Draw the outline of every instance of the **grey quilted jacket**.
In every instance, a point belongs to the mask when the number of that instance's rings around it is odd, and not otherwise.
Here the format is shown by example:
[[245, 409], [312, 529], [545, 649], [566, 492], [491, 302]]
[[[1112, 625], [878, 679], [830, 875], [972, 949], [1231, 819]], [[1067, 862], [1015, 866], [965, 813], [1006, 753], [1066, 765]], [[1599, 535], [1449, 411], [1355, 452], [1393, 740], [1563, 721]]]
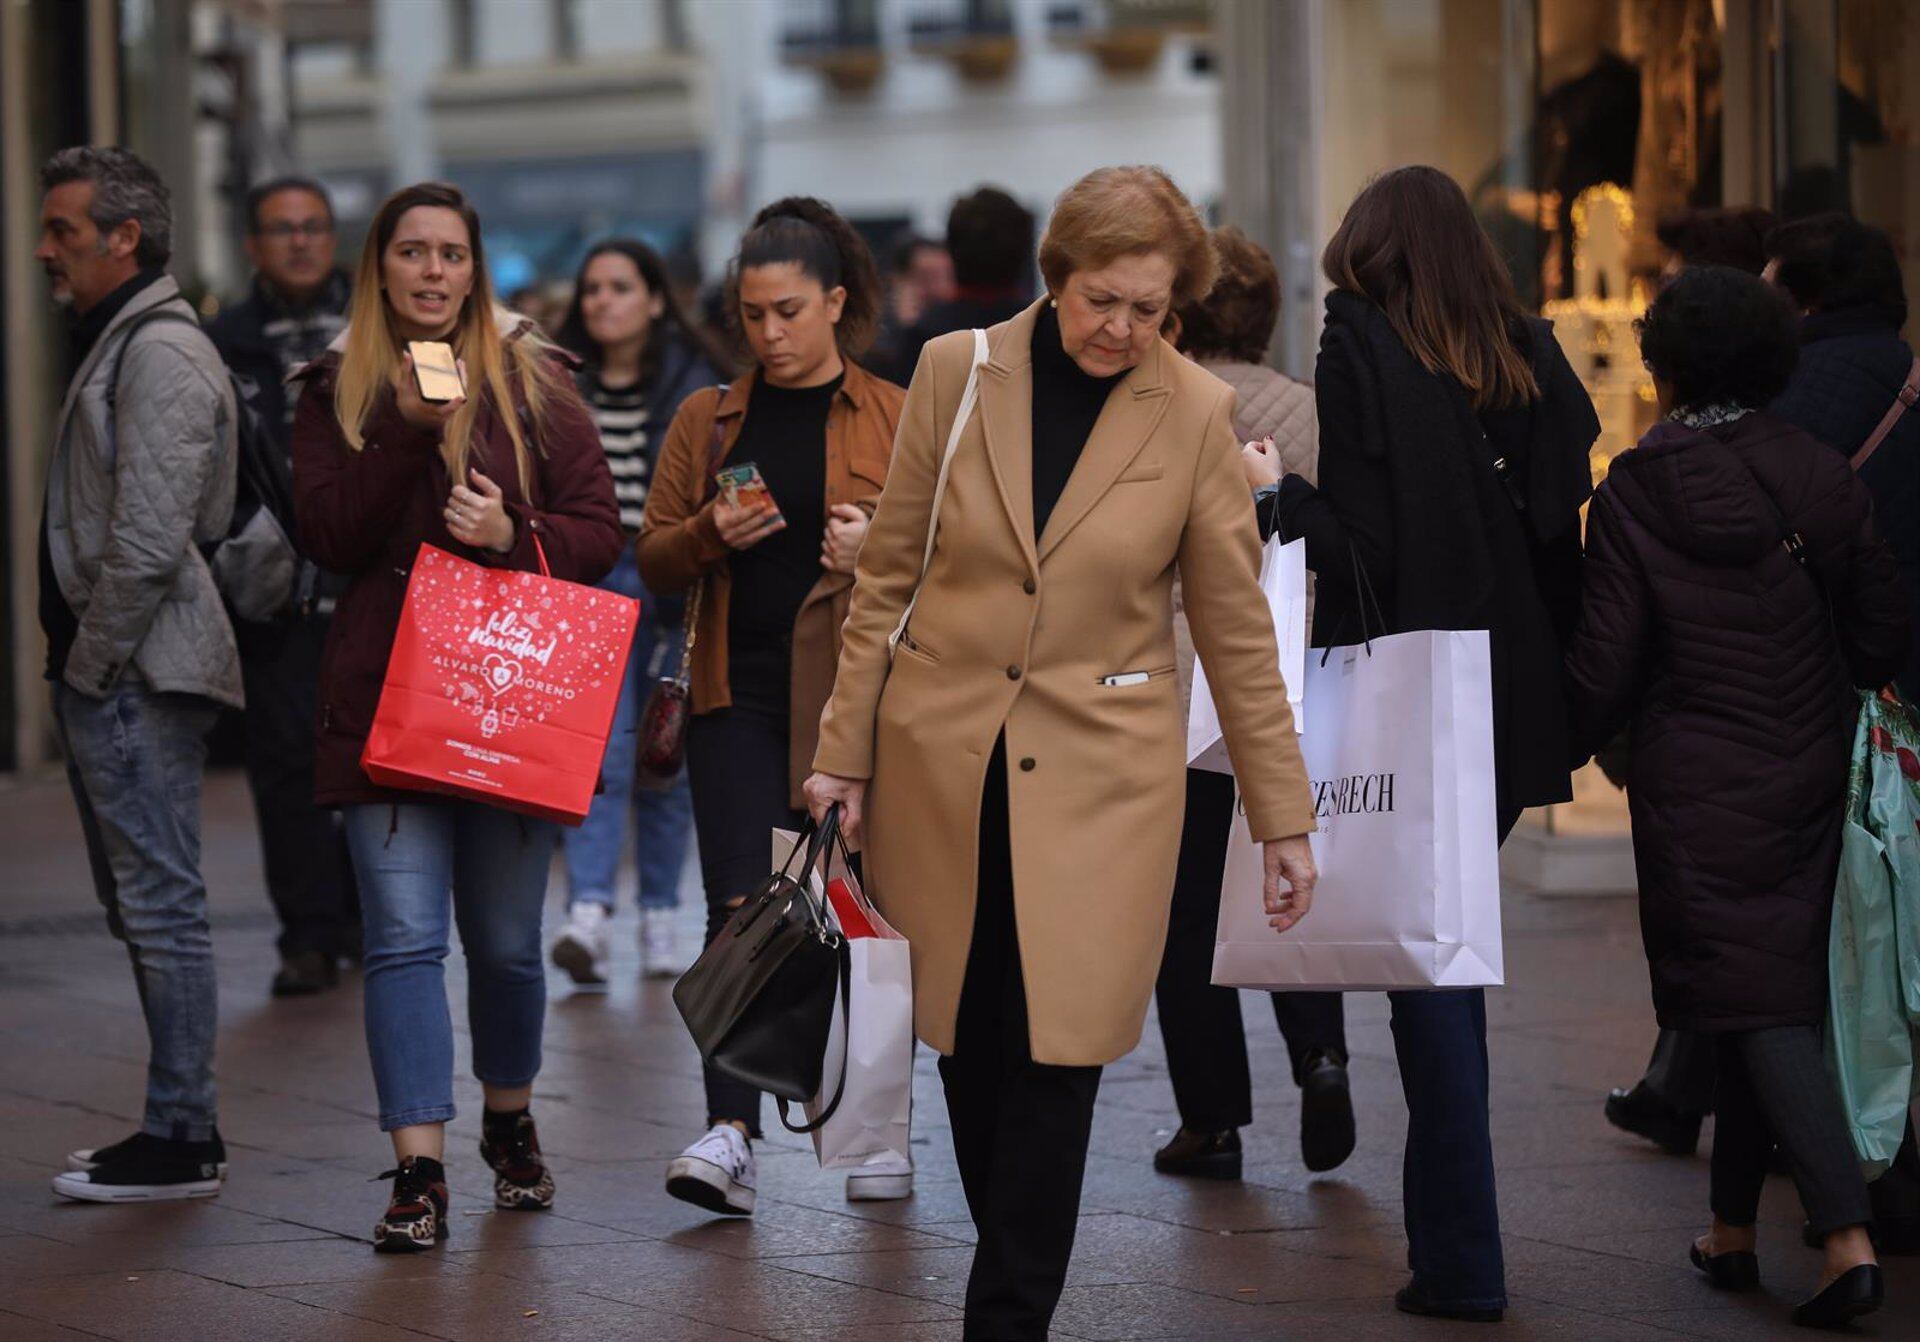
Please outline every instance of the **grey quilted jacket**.
[[[236, 708], [244, 701], [239, 660], [230, 623], [199, 546], [224, 538], [233, 511], [237, 464], [237, 419], [227, 372], [172, 277], [164, 276], [134, 296], [101, 334], [70, 385], [58, 422], [48, 469], [47, 522], [52, 565], [62, 593], [79, 622], [64, 678], [80, 694], [104, 698], [131, 670], [154, 691], [196, 694]], [[154, 319], [138, 329], [123, 359], [117, 357], [133, 321], [168, 305], [186, 320]], [[117, 362], [118, 391], [108, 388]]]
[[[1263, 364], [1201, 361], [1201, 366], [1228, 384], [1236, 396], [1232, 421], [1234, 432], [1243, 443], [1272, 437], [1280, 457], [1282, 474], [1297, 474], [1316, 484], [1319, 449], [1316, 401], [1312, 385], [1294, 380]], [[1184, 718], [1191, 695], [1194, 653], [1178, 581], [1174, 588], [1174, 626], [1178, 675]]]

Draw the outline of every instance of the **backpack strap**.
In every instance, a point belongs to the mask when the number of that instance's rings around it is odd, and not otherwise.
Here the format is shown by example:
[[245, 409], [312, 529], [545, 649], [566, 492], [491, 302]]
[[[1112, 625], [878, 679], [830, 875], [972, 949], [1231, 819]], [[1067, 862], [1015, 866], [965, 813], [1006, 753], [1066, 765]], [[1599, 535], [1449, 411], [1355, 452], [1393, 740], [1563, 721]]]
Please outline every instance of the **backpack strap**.
[[121, 335], [121, 343], [115, 352], [105, 393], [105, 400], [110, 419], [115, 412], [118, 387], [123, 363], [137, 333], [145, 327], [166, 322], [177, 322], [191, 325], [197, 330], [201, 329], [197, 320], [163, 305], [143, 313], [128, 323]]
[[1872, 433], [1851, 459], [1851, 467], [1856, 472], [1862, 469], [1905, 414], [1920, 398], [1920, 356], [1916, 356], [1894, 402]]

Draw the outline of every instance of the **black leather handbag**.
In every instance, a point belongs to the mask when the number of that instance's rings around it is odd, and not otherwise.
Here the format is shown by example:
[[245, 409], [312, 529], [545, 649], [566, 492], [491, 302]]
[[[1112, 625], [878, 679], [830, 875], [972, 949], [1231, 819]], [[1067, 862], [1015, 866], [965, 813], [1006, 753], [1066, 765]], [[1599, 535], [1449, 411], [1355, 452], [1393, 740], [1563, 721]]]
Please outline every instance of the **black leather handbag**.
[[[808, 880], [838, 839], [839, 809], [836, 805], [818, 825], [808, 819], [785, 866], [752, 893], [674, 987], [673, 999], [706, 1063], [777, 1098], [782, 1124], [793, 1132], [811, 1132], [828, 1121], [840, 1101], [839, 1089], [813, 1122], [798, 1126], [787, 1117], [788, 1103], [810, 1101], [819, 1093], [836, 1000], [844, 1017], [850, 996], [851, 956], [846, 944]], [[794, 859], [804, 851], [804, 864], [794, 873]], [[846, 1069], [839, 1070], [843, 1089]]]

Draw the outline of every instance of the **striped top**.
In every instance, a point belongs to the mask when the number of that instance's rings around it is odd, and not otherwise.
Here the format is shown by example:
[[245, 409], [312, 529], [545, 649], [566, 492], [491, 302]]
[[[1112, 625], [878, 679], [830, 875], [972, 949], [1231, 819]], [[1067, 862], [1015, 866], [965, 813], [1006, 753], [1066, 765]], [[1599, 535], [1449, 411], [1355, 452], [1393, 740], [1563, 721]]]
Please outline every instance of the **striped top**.
[[639, 384], [617, 389], [606, 387], [596, 372], [589, 372], [583, 380], [584, 399], [597, 425], [612, 477], [622, 525], [630, 534], [639, 532], [653, 467], [650, 414], [644, 390]]

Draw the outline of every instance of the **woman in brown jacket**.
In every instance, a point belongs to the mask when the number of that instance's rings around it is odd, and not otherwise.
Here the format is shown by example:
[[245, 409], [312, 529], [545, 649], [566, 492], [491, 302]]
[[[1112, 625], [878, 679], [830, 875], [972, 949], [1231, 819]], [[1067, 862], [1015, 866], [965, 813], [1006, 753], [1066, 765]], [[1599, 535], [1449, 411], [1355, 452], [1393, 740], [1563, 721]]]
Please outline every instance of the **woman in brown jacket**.
[[[1266, 842], [1267, 906], [1276, 929], [1292, 926], [1311, 901], [1313, 808], [1277, 663], [1274, 629], [1258, 584], [1259, 542], [1231, 421], [1232, 393], [1162, 340], [1169, 310], [1209, 288], [1217, 268], [1211, 241], [1192, 206], [1157, 168], [1097, 170], [1060, 197], [1039, 255], [1049, 297], [987, 333], [976, 410], [963, 422], [939, 507], [935, 485], [975, 358], [975, 334], [942, 336], [924, 347], [904, 410], [893, 470], [866, 544], [807, 799], [817, 812], [839, 802], [853, 834], [865, 833], [868, 883], [882, 910], [912, 943], [917, 1034], [939, 1052], [959, 1165], [979, 1240], [966, 1298], [968, 1336], [1044, 1338], [1070, 1257], [1099, 1071], [1138, 1042], [1161, 954], [1183, 806], [1185, 733], [1176, 686], [1171, 593], [1176, 567], [1185, 574], [1194, 639], [1211, 668], [1253, 835]], [[923, 575], [924, 545], [937, 516], [937, 545]], [[917, 589], [910, 627], [888, 648]]]
[[[398, 191], [376, 214], [360, 261], [349, 326], [331, 350], [303, 370], [292, 438], [296, 514], [305, 554], [327, 570], [352, 576], [331, 624], [320, 670], [316, 789], [320, 804], [340, 807], [364, 907], [366, 1028], [382, 1123], [398, 1159], [390, 1203], [373, 1234], [376, 1250], [404, 1253], [433, 1247], [448, 1236], [443, 1127], [453, 1116], [454, 1039], [443, 984], [451, 921], [457, 919], [468, 968], [472, 1066], [484, 1092], [482, 1153], [494, 1172], [497, 1206], [543, 1209], [555, 1196], [528, 1107], [540, 1060], [545, 1001], [540, 918], [559, 827], [476, 802], [379, 789], [360, 767], [416, 555], [424, 542], [481, 564], [537, 573], [542, 551], [554, 577], [592, 584], [612, 568], [623, 542], [612, 483], [594, 424], [581, 403], [564, 358], [525, 322], [493, 306], [478, 218], [456, 187], [429, 183]], [[423, 400], [404, 350], [409, 340], [449, 342], [460, 361], [469, 396], [438, 404]]]
[[[857, 231], [821, 201], [791, 197], [764, 208], [743, 240], [732, 273], [732, 305], [756, 366], [733, 384], [693, 394], [671, 424], [642, 520], [638, 566], [647, 589], [664, 596], [701, 588], [695, 627], [690, 630], [693, 717], [688, 736], [688, 765], [711, 940], [769, 868], [771, 828], [799, 825], [801, 790], [836, 666], [858, 550], [885, 477], [904, 393], [853, 363], [873, 333], [880, 295], [875, 266]], [[757, 1186], [750, 1138], [759, 1135], [760, 1095], [751, 1086], [707, 1068], [708, 1131], [667, 1167], [668, 1193], [720, 1213], [751, 1214]], [[911, 1166], [902, 1161], [865, 1167], [848, 1177], [850, 1198], [898, 1198], [911, 1191]], [[756, 466], [771, 499], [734, 505], [713, 479], [717, 469]]]

